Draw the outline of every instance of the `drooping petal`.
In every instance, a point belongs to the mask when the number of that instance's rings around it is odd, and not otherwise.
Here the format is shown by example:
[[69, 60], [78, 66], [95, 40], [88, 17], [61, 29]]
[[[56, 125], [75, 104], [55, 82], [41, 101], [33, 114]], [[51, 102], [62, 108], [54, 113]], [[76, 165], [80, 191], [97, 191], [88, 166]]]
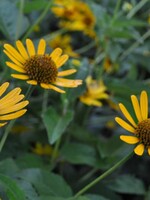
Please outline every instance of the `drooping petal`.
[[54, 84], [59, 86], [66, 87], [77, 87], [77, 86], [82, 84], [82, 80], [74, 80], [61, 78], [57, 78], [55, 83]]
[[9, 85], [9, 84], [10, 83], [7, 82], [3, 83], [0, 87], [0, 96], [4, 95], [3, 94], [7, 89]]
[[0, 123], [0, 127], [1, 127], [7, 124], [7, 122], [3, 122], [5, 123]]
[[22, 57], [22, 56], [15, 48], [8, 44], [5, 44], [4, 47], [7, 51], [8, 52], [16, 59], [21, 63], [23, 64], [25, 61], [24, 57]]
[[139, 144], [134, 150], [135, 154], [136, 154], [140, 156], [142, 156], [144, 152], [144, 145], [143, 144]]
[[118, 117], [116, 117], [115, 120], [118, 124], [126, 130], [132, 133], [135, 133], [135, 128], [130, 125], [126, 122], [120, 118]]
[[56, 48], [50, 55], [50, 56], [55, 63], [59, 57], [60, 57], [62, 53], [62, 49], [60, 48]]
[[91, 97], [87, 97], [83, 95], [81, 97], [80, 95], [80, 100], [81, 102], [90, 106], [93, 105], [94, 106], [98, 106], [98, 107], [102, 106], [102, 103], [99, 101], [95, 99], [89, 98]]
[[21, 89], [18, 87], [12, 90], [6, 95], [2, 98], [0, 100], [0, 107], [2, 103], [5, 102], [5, 104], [7, 100], [8, 102], [8, 100], [13, 98], [16, 97], [14, 98], [18, 97], [19, 93], [20, 95]]
[[30, 56], [30, 57], [35, 55], [35, 48], [33, 43], [32, 40], [28, 39], [26, 39], [26, 43], [28, 52]]
[[26, 73], [26, 71], [21, 67], [15, 64], [10, 62], [6, 62], [6, 65], [15, 70], [22, 73]]
[[28, 80], [29, 78], [29, 76], [28, 75], [20, 74], [11, 74], [12, 77], [15, 78], [23, 80]]
[[137, 127], [137, 124], [136, 124], [131, 116], [125, 107], [122, 103], [119, 104], [120, 110], [121, 110], [123, 114], [130, 123], [135, 127]]
[[10, 120], [15, 119], [22, 116], [24, 114], [26, 114], [24, 113], [28, 110], [24, 109], [23, 110], [17, 111], [17, 112], [6, 115], [0, 116], [0, 120]]
[[27, 82], [27, 83], [33, 85], [37, 85], [37, 81], [35, 80], [30, 80], [28, 81]]
[[66, 70], [58, 72], [58, 76], [67, 76], [72, 74], [76, 72], [78, 70], [72, 69], [68, 69], [70, 70]]
[[45, 53], [46, 43], [44, 39], [41, 39], [38, 45], [37, 55], [38, 54], [39, 55], [43, 55]]
[[60, 88], [57, 87], [50, 84], [40, 83], [42, 84], [40, 84], [42, 88], [47, 89], [51, 89], [56, 91], [60, 93], [65, 93], [65, 91], [60, 89]]
[[141, 113], [143, 120], [147, 119], [148, 117], [148, 97], [146, 91], [142, 91], [140, 97], [140, 103]]
[[29, 56], [24, 46], [21, 41], [17, 40], [19, 41], [16, 41], [16, 45], [18, 49], [18, 50], [22, 56], [22, 58], [23, 56], [25, 60], [29, 59]]
[[120, 138], [121, 140], [129, 144], [135, 144], [139, 142], [139, 139], [138, 138], [133, 136], [129, 136], [121, 135]]
[[143, 121], [142, 120], [141, 110], [140, 107], [137, 97], [135, 95], [131, 95], [131, 99], [134, 110], [134, 111], [139, 122]]
[[4, 50], [3, 51], [10, 59], [11, 60], [17, 65], [20, 67], [24, 67], [23, 66], [16, 58], [14, 58], [8, 51]]
[[63, 55], [57, 59], [56, 64], [57, 68], [59, 68], [68, 60], [69, 56], [67, 55]]

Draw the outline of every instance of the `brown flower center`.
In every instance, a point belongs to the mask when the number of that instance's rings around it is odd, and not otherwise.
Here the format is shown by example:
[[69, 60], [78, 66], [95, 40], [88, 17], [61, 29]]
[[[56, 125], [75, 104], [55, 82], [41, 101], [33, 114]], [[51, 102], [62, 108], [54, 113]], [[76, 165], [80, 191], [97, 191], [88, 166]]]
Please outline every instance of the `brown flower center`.
[[147, 120], [144, 120], [138, 123], [138, 125], [135, 131], [137, 137], [139, 138], [140, 142], [140, 143], [144, 144], [144, 145], [147, 149], [150, 145], [150, 119], [145, 119]]
[[55, 82], [57, 77], [58, 71], [56, 66], [54, 62], [49, 55], [36, 55], [34, 56], [33, 56], [25, 62], [24, 66], [27, 74], [29, 76], [30, 80], [35, 80], [39, 83], [37, 84], [44, 83], [48, 84], [54, 82]]

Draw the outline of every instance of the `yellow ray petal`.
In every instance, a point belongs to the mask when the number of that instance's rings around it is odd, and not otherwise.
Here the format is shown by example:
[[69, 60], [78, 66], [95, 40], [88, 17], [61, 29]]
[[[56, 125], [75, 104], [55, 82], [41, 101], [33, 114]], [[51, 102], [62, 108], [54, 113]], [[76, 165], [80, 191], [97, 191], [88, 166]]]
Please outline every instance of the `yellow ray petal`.
[[65, 91], [60, 89], [59, 88], [54, 86], [50, 84], [40, 83], [42, 84], [40, 84], [42, 88], [47, 89], [51, 89], [56, 91], [60, 93], [65, 93]]
[[141, 113], [143, 120], [147, 119], [148, 117], [148, 97], [146, 91], [142, 91], [140, 97], [140, 103]]
[[6, 65], [15, 70], [19, 72], [24, 73], [26, 72], [23, 68], [18, 66], [18, 65], [15, 64], [10, 62], [6, 62]]
[[85, 97], [87, 96], [83, 97], [85, 96], [80, 96], [80, 100], [81, 102], [86, 104], [90, 106], [94, 105], [92, 106], [98, 106], [98, 107], [102, 106], [102, 103], [99, 101], [91, 98]]
[[25, 106], [29, 104], [29, 101], [23, 101], [10, 107], [9, 105], [5, 108], [0, 110], [0, 115], [5, 114], [7, 114], [13, 112], [18, 111], [25, 107]]
[[55, 61], [56, 63], [57, 68], [59, 68], [68, 60], [69, 56], [67, 55], [63, 55], [56, 60], [58, 61]]
[[134, 150], [135, 154], [136, 154], [140, 156], [142, 156], [144, 152], [144, 145], [143, 144], [139, 144]]
[[56, 80], [57, 81], [53, 83], [59, 86], [66, 87], [77, 87], [77, 86], [82, 84], [82, 80], [74, 80], [61, 78], [57, 78]]
[[17, 65], [20, 67], [23, 67], [23, 65], [15, 58], [8, 52], [5, 50], [2, 51], [9, 57], [10, 61], [11, 60]]
[[16, 45], [18, 49], [18, 50], [24, 59], [27, 60], [29, 59], [29, 55], [28, 55], [26, 50], [24, 46], [21, 41], [17, 40], [19, 41], [16, 41]]
[[0, 123], [0, 127], [1, 127], [7, 124], [7, 122], [3, 122], [5, 123]]
[[20, 94], [21, 90], [18, 86], [17, 88], [16, 88], [12, 90], [6, 95], [2, 98], [0, 100], [0, 107], [1, 105], [1, 104], [4, 100], [4, 102], [9, 100], [10, 99], [11, 99], [18, 96]]
[[38, 46], [37, 54], [39, 55], [43, 55], [45, 53], [46, 43], [44, 39], [41, 39]]
[[3, 83], [0, 87], [0, 96], [4, 95], [3, 94], [7, 89], [9, 85], [9, 84], [10, 83], [7, 82]]
[[120, 138], [121, 140], [129, 144], [135, 144], [139, 142], [139, 139], [138, 138], [133, 136], [129, 136], [121, 135]]
[[4, 109], [8, 107], [9, 107], [13, 106], [24, 98], [24, 95], [21, 95], [17, 96], [15, 98], [15, 96], [12, 98], [8, 100], [4, 101], [1, 102], [0, 105], [1, 108]]
[[18, 52], [15, 48], [8, 44], [5, 44], [4, 47], [9, 53], [21, 63], [24, 64], [25, 62], [25, 60], [22, 56], [22, 54], [21, 56], [19, 52], [18, 54]]
[[28, 80], [29, 78], [29, 76], [28, 75], [18, 74], [11, 74], [12, 77], [15, 78], [23, 80]]
[[128, 121], [135, 127], [137, 127], [137, 124], [136, 124], [131, 116], [125, 107], [121, 102], [119, 105], [120, 109]]
[[33, 85], [37, 85], [37, 81], [35, 80], [30, 80], [28, 81], [27, 82], [27, 83]]
[[134, 110], [134, 111], [139, 122], [143, 121], [142, 120], [142, 117], [140, 108], [138, 100], [136, 96], [135, 95], [131, 95], [131, 99]]
[[0, 120], [10, 120], [15, 119], [20, 117], [24, 114], [25, 114], [27, 110], [25, 109], [23, 109], [23, 110], [15, 112], [15, 113], [10, 114], [2, 116], [0, 116]]
[[116, 117], [115, 120], [118, 124], [126, 130], [132, 133], [135, 133], [135, 128], [130, 125], [120, 118], [118, 117]]
[[58, 72], [58, 76], [67, 76], [72, 74], [76, 72], [78, 70], [72, 69], [68, 69], [70, 70], [66, 70]]
[[150, 156], [150, 147], [148, 147], [148, 153]]
[[55, 63], [56, 62], [58, 58], [59, 57], [60, 57], [62, 53], [62, 49], [60, 48], [56, 48], [50, 55], [50, 56], [52, 59], [52, 61], [53, 59]]
[[33, 42], [29, 39], [26, 39], [26, 43], [28, 52], [30, 56], [30, 57], [35, 55], [35, 50]]

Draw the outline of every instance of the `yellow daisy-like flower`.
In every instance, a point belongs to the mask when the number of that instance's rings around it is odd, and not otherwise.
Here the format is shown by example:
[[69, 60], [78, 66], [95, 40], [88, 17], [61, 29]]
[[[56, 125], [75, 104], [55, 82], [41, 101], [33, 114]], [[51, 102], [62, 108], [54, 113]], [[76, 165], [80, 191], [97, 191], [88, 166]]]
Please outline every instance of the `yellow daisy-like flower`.
[[101, 79], [100, 81], [93, 80], [91, 76], [88, 76], [86, 80], [87, 90], [81, 97], [80, 95], [80, 101], [85, 104], [90, 106], [94, 105], [92, 106], [102, 106], [102, 103], [98, 100], [104, 99], [108, 99], [109, 97], [107, 93], [105, 93], [106, 89], [106, 88], [103, 83]]
[[42, 88], [47, 89], [51, 89], [61, 93], [65, 93], [65, 91], [56, 86], [75, 88], [73, 87], [76, 87], [82, 84], [82, 80], [75, 80], [62, 78], [63, 76], [67, 76], [76, 72], [76, 70], [75, 69], [71, 69], [62, 71], [59, 71], [59, 69], [68, 59], [68, 55], [62, 55], [62, 50], [61, 48], [57, 48], [49, 55], [50, 54], [45, 54], [46, 43], [44, 39], [41, 39], [38, 45], [37, 52], [36, 51], [33, 43], [30, 39], [26, 39], [26, 41], [27, 51], [21, 41], [18, 40], [16, 43], [17, 51], [12, 45], [8, 44], [5, 44], [4, 47], [5, 48], [4, 53], [10, 58], [12, 62], [6, 62], [7, 66], [21, 73], [22, 74], [11, 74], [12, 77], [23, 80], [26, 80], [28, 84], [35, 85], [40, 85]]
[[30, 102], [26, 101], [28, 100], [22, 101], [25, 95], [21, 94], [20, 95], [21, 89], [18, 87], [12, 90], [6, 95], [4, 97], [4, 94], [7, 89], [10, 83], [6, 82], [0, 86], [0, 121], [3, 121], [0, 124], [0, 128], [8, 123], [4, 121], [6, 121], [18, 118], [22, 116], [28, 110], [24, 109], [23, 108]]
[[129, 144], [138, 144], [134, 149], [135, 154], [139, 155], [139, 156], [143, 155], [144, 151], [144, 149], [147, 149], [149, 156], [150, 154], [150, 118], [148, 118], [148, 98], [147, 93], [146, 91], [142, 91], [140, 97], [140, 102], [135, 95], [131, 95], [131, 99], [134, 110], [137, 120], [137, 122], [135, 122], [135, 121], [127, 110], [125, 106], [121, 103], [119, 105], [120, 109], [125, 117], [128, 121], [130, 123], [128, 123], [120, 118], [118, 117], [115, 118], [116, 122], [126, 130], [132, 133], [134, 135], [132, 136], [121, 135], [120, 138], [120, 139]]

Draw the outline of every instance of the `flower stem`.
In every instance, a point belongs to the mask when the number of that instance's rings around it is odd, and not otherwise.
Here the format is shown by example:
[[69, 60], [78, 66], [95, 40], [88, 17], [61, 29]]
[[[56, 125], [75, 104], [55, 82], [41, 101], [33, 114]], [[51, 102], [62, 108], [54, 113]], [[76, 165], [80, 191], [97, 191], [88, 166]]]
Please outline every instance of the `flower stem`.
[[113, 166], [105, 172], [90, 183], [83, 188], [78, 192], [75, 194], [74, 198], [76, 198], [83, 194], [84, 193], [89, 189], [99, 182], [100, 181], [106, 177], [114, 171], [128, 160], [133, 154], [133, 152], [131, 152], [126, 156]]
[[15, 35], [15, 42], [18, 38], [20, 33], [20, 31], [22, 27], [20, 26], [22, 26], [23, 12], [24, 4], [24, 0], [20, 0], [19, 14], [18, 17], [17, 23], [17, 27]]

